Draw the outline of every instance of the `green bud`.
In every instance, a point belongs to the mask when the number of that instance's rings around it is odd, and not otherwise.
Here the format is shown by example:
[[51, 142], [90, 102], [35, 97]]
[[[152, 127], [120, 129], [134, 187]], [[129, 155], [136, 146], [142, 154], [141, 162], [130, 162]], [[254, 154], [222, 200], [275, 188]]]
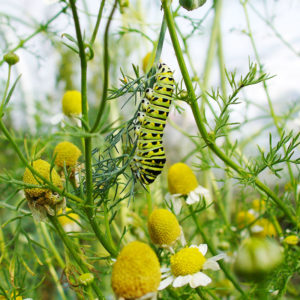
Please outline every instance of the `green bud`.
[[179, 96], [181, 100], [182, 98], [182, 100], [187, 98], [188, 96], [188, 92], [185, 90], [183, 90], [179, 93], [181, 94]]
[[245, 240], [238, 251], [236, 259], [234, 265], [235, 272], [239, 275], [245, 280], [262, 281], [265, 276], [274, 271], [274, 269], [280, 265], [283, 259], [283, 254], [282, 249], [275, 240], [268, 239], [264, 238], [250, 238]]
[[6, 62], [10, 65], [14, 65], [14, 64], [18, 63], [19, 59], [19, 56], [16, 54], [12, 52], [5, 54], [3, 58], [5, 62]]
[[83, 273], [85, 274], [80, 275], [78, 279], [79, 279], [80, 284], [87, 286], [87, 285], [91, 284], [94, 280], [94, 275], [91, 273]]
[[189, 11], [194, 10], [200, 7], [205, 4], [206, 0], [180, 0], [179, 2], [182, 7]]

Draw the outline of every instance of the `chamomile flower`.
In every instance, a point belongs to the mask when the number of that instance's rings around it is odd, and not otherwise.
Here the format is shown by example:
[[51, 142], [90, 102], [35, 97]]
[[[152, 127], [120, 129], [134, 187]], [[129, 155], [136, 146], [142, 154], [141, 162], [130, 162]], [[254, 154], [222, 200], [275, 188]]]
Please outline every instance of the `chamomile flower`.
[[146, 244], [138, 241], [134, 241], [125, 246], [120, 252], [114, 265], [113, 264], [111, 283], [112, 283], [112, 287], [118, 299], [147, 299], [156, 295], [160, 282], [161, 277], [160, 266], [158, 259], [154, 251]]
[[201, 271], [207, 269], [216, 270], [220, 270], [219, 264], [216, 262], [219, 260], [225, 258], [225, 254], [220, 254], [210, 258], [206, 259], [205, 256], [208, 248], [206, 244], [200, 244], [199, 246], [193, 245], [182, 249], [178, 252], [171, 256], [171, 268], [162, 268], [162, 278], [165, 278], [160, 282], [159, 291], [167, 287], [171, 284], [174, 288], [181, 287], [187, 284], [189, 284], [191, 288], [196, 288], [200, 286], [206, 286], [212, 282], [211, 278]]
[[[80, 231], [81, 229], [80, 225], [77, 223], [78, 221], [79, 223], [80, 219], [79, 215], [73, 212], [71, 208], [66, 208], [66, 214], [64, 215], [60, 215], [58, 218], [58, 220], [66, 232], [71, 232]], [[61, 214], [62, 214], [62, 210], [58, 213]], [[76, 223], [75, 220], [77, 221]]]
[[277, 235], [277, 233], [275, 228], [273, 224], [269, 220], [265, 218], [261, 218], [253, 224], [250, 229], [251, 230], [251, 234], [256, 237], [268, 237], [266, 236], [273, 237], [271, 236], [276, 237]]
[[255, 221], [256, 217], [256, 215], [255, 211], [251, 210], [247, 210], [249, 211], [239, 211], [236, 218], [237, 226], [240, 229], [244, 228], [251, 224], [251, 223]]
[[78, 159], [81, 155], [81, 152], [79, 148], [72, 143], [71, 143], [67, 141], [60, 142], [62, 143], [57, 144], [54, 150], [55, 160], [55, 164], [59, 167], [64, 167], [64, 164], [67, 168], [70, 167], [75, 167], [76, 164]]
[[186, 244], [185, 243], [183, 236], [182, 230], [174, 214], [169, 211], [165, 209], [155, 209], [151, 214], [148, 220], [148, 229], [150, 237], [153, 243], [163, 248], [167, 248], [172, 251], [171, 246], [181, 237], [182, 244]]
[[198, 202], [202, 199], [206, 201], [206, 204], [210, 204], [212, 201], [211, 196], [209, 190], [199, 185], [196, 177], [191, 168], [187, 165], [183, 163], [176, 163], [170, 167], [168, 174], [168, 182], [169, 192], [166, 196], [167, 203], [173, 207], [175, 213], [178, 214], [181, 209], [181, 201], [182, 197], [186, 197], [186, 204], [191, 205]]

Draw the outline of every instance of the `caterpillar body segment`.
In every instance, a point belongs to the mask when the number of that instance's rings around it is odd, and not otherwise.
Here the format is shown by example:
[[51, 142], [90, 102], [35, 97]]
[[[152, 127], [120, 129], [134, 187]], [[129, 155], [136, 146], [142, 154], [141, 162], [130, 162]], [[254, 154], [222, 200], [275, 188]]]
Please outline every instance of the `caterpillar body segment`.
[[137, 146], [134, 158], [131, 164], [131, 168], [136, 177], [141, 183], [146, 185], [151, 184], [162, 171], [166, 160], [165, 152], [162, 141], [163, 133], [171, 104], [175, 81], [174, 82], [173, 73], [169, 67], [163, 63], [159, 63], [157, 71], [155, 75], [156, 82], [154, 83], [153, 88], [147, 88], [143, 97], [135, 124], [135, 132], [137, 139]]

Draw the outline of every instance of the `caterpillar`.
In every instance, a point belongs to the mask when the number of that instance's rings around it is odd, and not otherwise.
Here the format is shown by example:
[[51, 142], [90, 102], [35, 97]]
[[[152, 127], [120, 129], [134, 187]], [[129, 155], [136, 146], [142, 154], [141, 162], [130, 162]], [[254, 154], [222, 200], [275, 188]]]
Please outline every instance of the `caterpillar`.
[[155, 75], [155, 82], [152, 89], [148, 87], [145, 91], [143, 99], [141, 101], [140, 108], [137, 115], [137, 119], [135, 123], [135, 129], [137, 144], [135, 155], [131, 164], [131, 168], [136, 178], [143, 184], [147, 185], [151, 184], [162, 171], [165, 163], [166, 159], [162, 138], [172, 99], [172, 96], [174, 88], [174, 82], [173, 73], [167, 65], [159, 62], [157, 71]]

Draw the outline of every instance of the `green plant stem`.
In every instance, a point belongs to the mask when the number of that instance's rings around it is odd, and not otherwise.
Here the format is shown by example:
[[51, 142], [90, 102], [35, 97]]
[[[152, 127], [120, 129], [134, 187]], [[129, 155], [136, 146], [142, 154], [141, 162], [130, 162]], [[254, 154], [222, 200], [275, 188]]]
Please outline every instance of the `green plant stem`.
[[104, 214], [105, 226], [106, 234], [109, 246], [110, 245], [112, 245], [114, 256], [118, 253], [116, 253], [116, 248], [113, 241], [111, 233], [110, 226], [109, 217], [107, 208], [106, 203], [103, 204], [104, 210]]
[[57, 187], [49, 180], [45, 178], [39, 173], [30, 165], [25, 157], [22, 153], [18, 146], [6, 127], [2, 120], [0, 120], [0, 128], [6, 137], [13, 147], [18, 156], [22, 162], [31, 172], [33, 174], [39, 178], [53, 191], [58, 193], [59, 195], [64, 196], [75, 201], [82, 204], [83, 200], [82, 199], [70, 193], [68, 193], [64, 190], [62, 190]]
[[[114, 245], [107, 241], [105, 235], [101, 231], [96, 221], [93, 207], [94, 203], [93, 198], [93, 189], [92, 166], [92, 138], [88, 136], [84, 138], [85, 144], [85, 161], [86, 183], [86, 200], [85, 202], [86, 206], [84, 210], [88, 218], [97, 238], [106, 249], [110, 253], [114, 256], [116, 255], [116, 251]], [[72, 11], [76, 33], [79, 51], [79, 55], [81, 64], [81, 83], [82, 105], [82, 113], [83, 119], [82, 126], [86, 128], [83, 123], [89, 124], [88, 114], [87, 93], [87, 63], [86, 59], [84, 42], [83, 42], [77, 10], [75, 4], [75, 0], [70, 0], [70, 4]], [[116, 1], [108, 22], [105, 34], [105, 56], [108, 65], [108, 31], [109, 25], [111, 21], [113, 13], [116, 7], [117, 1]], [[108, 72], [108, 66], [106, 71]], [[108, 74], [107, 75], [107, 81], [108, 79]], [[101, 112], [100, 116], [103, 114]]]
[[65, 268], [65, 264], [63, 260], [57, 250], [50, 236], [47, 228], [45, 223], [43, 222], [41, 222], [39, 227], [43, 234], [43, 236], [52, 253], [57, 261], [60, 267], [60, 268], [64, 269]]
[[3, 110], [4, 105], [8, 90], [10, 84], [11, 72], [11, 67], [13, 66], [9, 65], [8, 68], [8, 74], [5, 88], [3, 96], [1, 103], [0, 110], [0, 118], [1, 116], [2, 118]]
[[[198, 231], [202, 237], [204, 241], [207, 245], [209, 250], [213, 256], [217, 255], [217, 252], [213, 244], [209, 238], [206, 235], [200, 224], [198, 219], [195, 214], [192, 207], [190, 206], [189, 205], [189, 210]], [[224, 263], [223, 261], [218, 261], [219, 264], [225, 275], [233, 284], [238, 291], [244, 296], [245, 296], [245, 294], [241, 287], [236, 279], [227, 268]]]
[[97, 115], [96, 120], [90, 132], [92, 133], [96, 131], [97, 131], [99, 125], [104, 111], [107, 100], [108, 85], [109, 79], [109, 67], [110, 63], [109, 52], [109, 30], [112, 19], [117, 6], [118, 0], [115, 0], [113, 7], [108, 18], [108, 19], [105, 30], [104, 37], [104, 52], [103, 56], [104, 74], [103, 85], [101, 102], [99, 108]]
[[[61, 284], [56, 272], [56, 271], [53, 265], [52, 260], [47, 250], [43, 249], [43, 253], [44, 257], [49, 269], [49, 271], [52, 276], [58, 291], [62, 299], [63, 300], [67, 300], [66, 295], [65, 297], [64, 291]], [[47, 229], [45, 223], [41, 222], [43, 223], [38, 224], [38, 230], [39, 238], [41, 242], [41, 243], [44, 247], [45, 245], [44, 237], [46, 239], [47, 243], [50, 247], [54, 246], [51, 239], [50, 240], [50, 245], [48, 241], [49, 235], [49, 234]], [[57, 253], [59, 258], [61, 261], [59, 263], [63, 270], [65, 266], [59, 254]], [[56, 253], [55, 253], [54, 254], [52, 249], [51, 249], [53, 254], [56, 258], [57, 259]], [[45, 231], [48, 236], [47, 238], [45, 235]], [[55, 252], [58, 252], [57, 251], [55, 248]], [[41, 232], [43, 232], [43, 236], [42, 234]], [[61, 264], [62, 261], [62, 265]]]
[[[244, 178], [250, 178], [251, 175], [244, 171], [243, 168], [233, 161], [223, 153], [221, 149], [216, 145], [214, 140], [209, 136], [207, 132], [198, 106], [197, 99], [196, 95], [194, 91], [193, 85], [188, 72], [177, 36], [174, 22], [172, 14], [168, 2], [165, 0], [161, 2], [165, 15], [170, 35], [181, 72], [188, 92], [189, 103], [191, 107], [197, 126], [202, 137], [208, 147], [226, 164], [237, 172], [241, 176]], [[256, 178], [253, 178], [253, 182], [257, 187], [268, 195], [277, 205], [284, 213], [294, 225], [297, 225], [296, 219], [290, 211], [286, 206], [284, 202], [272, 191], [265, 185]]]
[[207, 57], [204, 70], [203, 81], [203, 85], [205, 91], [207, 87], [211, 69], [216, 51], [216, 47], [219, 29], [219, 26], [222, 8], [222, 0], [216, 0], [215, 3], [215, 15], [214, 19], [210, 36], [210, 40], [208, 49], [207, 53]]
[[153, 209], [153, 205], [151, 195], [150, 185], [147, 185], [146, 188], [146, 196], [148, 208], [148, 215], [149, 217]]
[[105, 0], [102, 0], [100, 5], [99, 10], [97, 17], [97, 19], [92, 35], [90, 42], [90, 45], [93, 45], [95, 41], [97, 34], [98, 31], [100, 26], [100, 22], [102, 17], [103, 10], [104, 8]]
[[[39, 25], [41, 26], [37, 29], [30, 35], [26, 38], [19, 41], [18, 45], [17, 45], [9, 51], [11, 52], [14, 52], [20, 48], [24, 47], [25, 43], [26, 43], [41, 32], [45, 31], [49, 25], [63, 13], [65, 13], [67, 6], [63, 8], [56, 14], [43, 25]], [[0, 59], [0, 66], [3, 64], [4, 60], [3, 58], [1, 61]]]
[[[72, 257], [80, 268], [83, 273], [90, 273], [90, 270], [80, 256], [82, 255], [80, 250], [77, 246], [77, 245], [72, 242], [66, 234], [58, 220], [56, 216], [52, 216], [48, 215], [48, 218], [51, 223], [54, 227], [57, 233], [68, 250]], [[94, 291], [99, 298], [100, 299], [104, 299], [104, 298], [100, 289], [96, 283], [96, 281], [92, 281], [91, 285]]]
[[[263, 74], [263, 69], [262, 65], [257, 49], [253, 36], [250, 24], [250, 22], [246, 5], [247, 5], [247, 1], [243, 2], [243, 8], [246, 20], [247, 27], [248, 33], [256, 59], [259, 65], [259, 70], [260, 74]], [[263, 85], [266, 95], [269, 107], [270, 113], [274, 122], [276, 128], [279, 135], [281, 136], [282, 134], [282, 130], [279, 124], [278, 118], [274, 110], [270, 95], [268, 89], [268, 87], [265, 81], [263, 81]], [[289, 162], [286, 162], [291, 182], [292, 182], [293, 185], [295, 181], [293, 173], [291, 166]], [[284, 152], [286, 153], [286, 147], [287, 146], [283, 145]]]

